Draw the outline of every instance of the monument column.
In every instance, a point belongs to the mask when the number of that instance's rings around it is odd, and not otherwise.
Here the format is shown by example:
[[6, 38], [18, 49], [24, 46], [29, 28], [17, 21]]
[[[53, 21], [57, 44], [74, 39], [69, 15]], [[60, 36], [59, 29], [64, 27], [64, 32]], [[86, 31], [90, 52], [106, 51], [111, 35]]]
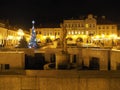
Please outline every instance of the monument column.
[[67, 43], [66, 39], [67, 31], [65, 26], [63, 25], [65, 24], [61, 24], [62, 32], [60, 40], [60, 44], [61, 52], [60, 50], [57, 54], [56, 52], [56, 69], [68, 69], [69, 67], [69, 55], [67, 51]]

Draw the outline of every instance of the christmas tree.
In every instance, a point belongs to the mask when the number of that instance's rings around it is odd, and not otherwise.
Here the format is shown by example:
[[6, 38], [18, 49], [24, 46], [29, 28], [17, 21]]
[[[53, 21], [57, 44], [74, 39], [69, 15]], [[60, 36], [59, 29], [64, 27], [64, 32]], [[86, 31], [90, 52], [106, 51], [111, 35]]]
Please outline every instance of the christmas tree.
[[33, 26], [32, 29], [31, 37], [28, 47], [31, 48], [38, 48], [37, 42], [36, 39], [36, 34], [34, 26], [35, 21], [32, 21]]

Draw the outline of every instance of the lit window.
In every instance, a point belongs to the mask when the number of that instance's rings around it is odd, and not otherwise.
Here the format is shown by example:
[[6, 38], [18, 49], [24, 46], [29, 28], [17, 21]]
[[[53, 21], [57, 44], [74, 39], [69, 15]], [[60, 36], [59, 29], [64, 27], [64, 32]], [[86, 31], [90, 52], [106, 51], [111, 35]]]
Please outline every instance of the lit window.
[[84, 25], [86, 26], [86, 28], [90, 27], [87, 25], [89, 24]]
[[68, 34], [71, 34], [69, 30]]
[[84, 32], [81, 33], [84, 34]]
[[77, 34], [77, 31], [75, 31], [75, 34]]
[[73, 30], [72, 33], [73, 34], [74, 34]]
[[88, 35], [88, 31], [86, 31], [87, 36]]

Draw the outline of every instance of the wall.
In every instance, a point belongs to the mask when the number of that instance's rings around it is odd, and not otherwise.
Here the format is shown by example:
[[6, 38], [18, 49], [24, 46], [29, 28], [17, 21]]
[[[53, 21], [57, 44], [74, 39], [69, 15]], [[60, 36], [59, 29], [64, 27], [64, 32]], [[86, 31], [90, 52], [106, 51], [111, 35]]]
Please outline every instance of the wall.
[[[69, 54], [70, 60], [69, 62], [71, 63], [73, 60], [73, 56], [76, 55], [76, 62], [77, 66], [81, 67], [83, 64], [84, 62], [84, 66], [89, 68], [90, 66], [90, 59], [93, 57], [99, 58], [99, 62], [98, 62], [100, 66], [99, 69], [100, 70], [110, 70], [110, 49], [106, 49], [94, 48], [69, 48], [67, 49]], [[49, 62], [50, 62], [50, 60], [51, 54], [55, 54], [56, 56], [57, 57], [57, 53], [60, 51], [57, 49], [50, 49], [46, 50], [45, 56], [45, 60]], [[59, 59], [61, 57], [57, 58], [55, 59]], [[64, 57], [61, 56], [62, 59]], [[55, 60], [57, 61], [59, 60]]]
[[[17, 70], [22, 69], [24, 69], [25, 65], [24, 66], [25, 61], [24, 63], [25, 57], [25, 56], [24, 52], [20, 51], [22, 52], [18, 51], [11, 51], [3, 52], [5, 51], [1, 52], [0, 53], [0, 65], [9, 64], [9, 66], [11, 70], [14, 69], [19, 69]], [[1, 70], [2, 70], [2, 66], [0, 69]]]
[[99, 63], [100, 65], [100, 70], [109, 70], [109, 63], [110, 57], [109, 59], [110, 55], [110, 50], [108, 49], [91, 49], [91, 52], [89, 52], [90, 56], [88, 57], [96, 57], [100, 59]]
[[96, 72], [90, 71], [57, 71], [51, 71], [47, 70], [49, 71], [31, 71], [25, 72], [29, 75], [0, 75], [0, 90], [120, 90], [120, 86], [119, 88], [120, 82], [120, 73], [118, 72], [100, 72], [94, 71]]
[[[111, 53], [110, 57], [111, 59], [111, 70], [118, 70], [116, 69], [120, 70], [120, 50], [112, 50]], [[117, 67], [118, 67], [118, 68], [117, 69]]]

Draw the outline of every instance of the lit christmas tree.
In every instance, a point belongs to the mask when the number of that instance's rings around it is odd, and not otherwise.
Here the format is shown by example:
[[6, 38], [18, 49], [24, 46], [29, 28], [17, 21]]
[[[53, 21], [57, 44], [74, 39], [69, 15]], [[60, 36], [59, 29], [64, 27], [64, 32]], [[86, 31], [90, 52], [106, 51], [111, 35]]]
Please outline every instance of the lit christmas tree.
[[34, 26], [35, 21], [32, 21], [33, 26], [32, 29], [31, 37], [28, 47], [31, 48], [38, 48], [37, 42], [36, 39], [36, 34]]

